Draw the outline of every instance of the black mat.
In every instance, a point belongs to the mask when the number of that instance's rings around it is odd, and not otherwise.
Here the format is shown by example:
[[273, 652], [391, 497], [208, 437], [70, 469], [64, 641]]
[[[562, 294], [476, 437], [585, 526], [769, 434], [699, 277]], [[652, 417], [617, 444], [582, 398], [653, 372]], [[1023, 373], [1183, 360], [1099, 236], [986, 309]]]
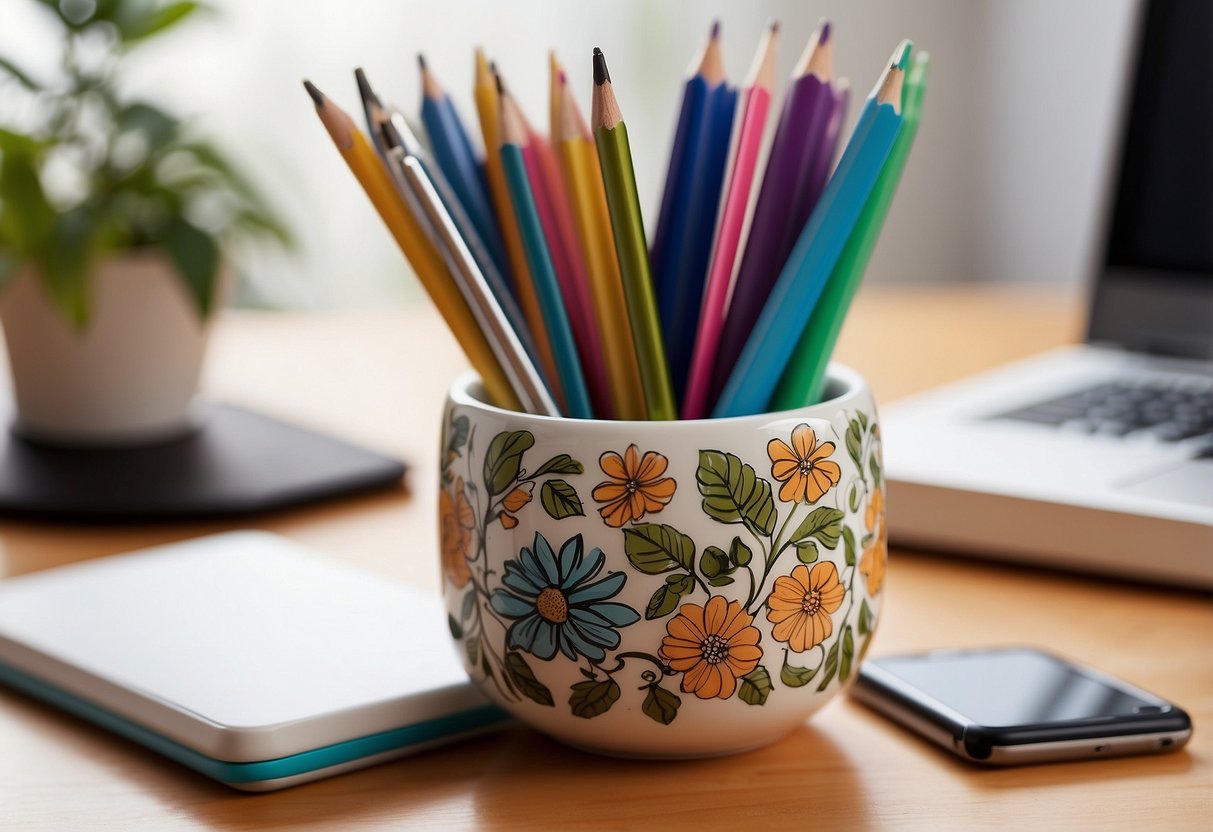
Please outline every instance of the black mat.
[[127, 449], [65, 449], [28, 442], [0, 427], [0, 513], [54, 520], [117, 522], [244, 516], [375, 488], [400, 485], [406, 466], [397, 460], [233, 406], [211, 405], [206, 409], [197, 431], [180, 439], [156, 445]]

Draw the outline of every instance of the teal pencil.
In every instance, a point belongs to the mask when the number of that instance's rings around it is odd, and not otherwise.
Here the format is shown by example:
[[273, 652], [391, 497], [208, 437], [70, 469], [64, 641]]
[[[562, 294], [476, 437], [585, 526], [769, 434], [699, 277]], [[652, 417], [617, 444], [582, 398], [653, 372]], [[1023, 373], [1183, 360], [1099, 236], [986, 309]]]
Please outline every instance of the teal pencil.
[[859, 286], [883, 225], [906, 163], [918, 128], [929, 65], [929, 53], [919, 52], [914, 57], [903, 92], [903, 125], [883, 170], [856, 226], [809, 320], [772, 401], [772, 410], [785, 410], [817, 403], [821, 399], [828, 364], [852, 300]]
[[501, 114], [501, 137], [500, 156], [544, 322], [550, 340], [560, 382], [565, 395], [567, 414], [575, 418], [593, 418], [588, 390], [580, 364], [575, 343], [529, 181], [521, 148], [526, 139], [525, 125], [514, 101], [501, 86], [498, 78]]

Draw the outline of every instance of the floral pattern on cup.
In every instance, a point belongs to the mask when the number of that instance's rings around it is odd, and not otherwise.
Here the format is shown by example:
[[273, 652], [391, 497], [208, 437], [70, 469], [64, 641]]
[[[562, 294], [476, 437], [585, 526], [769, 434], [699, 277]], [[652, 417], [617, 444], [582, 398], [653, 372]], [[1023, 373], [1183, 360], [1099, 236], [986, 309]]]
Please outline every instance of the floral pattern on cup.
[[[887, 553], [878, 427], [862, 410], [847, 416], [845, 431], [831, 440], [805, 422], [769, 442], [762, 472], [727, 449], [699, 449], [693, 490], [680, 489], [660, 448], [641, 451], [637, 443], [602, 451], [597, 462], [603, 476], [590, 489], [604, 530], [589, 547], [582, 534], [552, 535], [562, 519], [587, 516], [577, 487], [587, 488], [584, 465], [570, 453], [557, 453], [528, 471], [535, 436], [526, 430], [504, 431], [490, 438], [482, 454], [466, 415], [449, 414], [444, 429], [440, 510], [444, 576], [458, 594], [448, 622], [472, 672], [507, 701], [557, 708], [557, 696], [532, 663], [570, 662], [581, 678], [560, 695], [573, 715], [590, 720], [610, 710], [621, 697], [642, 695], [640, 711], [658, 724], [673, 724], [686, 695], [705, 702], [730, 700], [761, 707], [776, 690], [813, 686], [819, 692], [848, 681], [869, 646], [876, 619], [869, 601], [882, 591]], [[513, 530], [524, 513], [538, 511], [533, 541], [493, 566], [485, 543], [494, 525]], [[659, 520], [675, 500], [694, 500], [721, 534], [709, 544]], [[664, 622], [664, 632], [647, 649], [621, 648], [621, 633], [641, 622]], [[617, 600], [625, 587], [638, 584], [654, 588], [644, 609]], [[603, 572], [614, 538], [632, 571]], [[833, 457], [842, 443], [858, 474], [843, 481], [843, 469]], [[620, 685], [624, 670], [641, 685]]]

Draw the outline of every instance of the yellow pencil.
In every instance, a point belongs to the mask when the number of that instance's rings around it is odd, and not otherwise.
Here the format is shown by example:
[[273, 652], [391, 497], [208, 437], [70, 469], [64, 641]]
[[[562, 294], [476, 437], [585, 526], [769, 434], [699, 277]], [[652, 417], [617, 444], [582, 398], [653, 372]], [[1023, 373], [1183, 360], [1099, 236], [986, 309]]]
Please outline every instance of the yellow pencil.
[[552, 127], [552, 141], [556, 146], [575, 219], [577, 232], [588, 268], [590, 289], [605, 355], [608, 377], [617, 419], [644, 420], [647, 416], [643, 389], [607, 206], [605, 192], [594, 139], [559, 66], [553, 57], [553, 69], [559, 73], [556, 82], [555, 120]]
[[513, 288], [534, 340], [539, 361], [547, 382], [558, 401], [564, 406], [563, 392], [560, 386], [554, 357], [526, 256], [499, 154], [495, 150], [500, 145], [500, 106], [496, 80], [480, 48], [475, 53], [476, 67], [474, 95], [486, 153], [485, 170], [494, 209], [510, 265]]
[[304, 85], [315, 104], [317, 113], [336, 146], [416, 272], [418, 277], [475, 369], [480, 375], [490, 398], [501, 407], [521, 409], [520, 402], [458, 289], [452, 280], [435, 245], [403, 203], [387, 170], [374, 149], [349, 116], [306, 80]]

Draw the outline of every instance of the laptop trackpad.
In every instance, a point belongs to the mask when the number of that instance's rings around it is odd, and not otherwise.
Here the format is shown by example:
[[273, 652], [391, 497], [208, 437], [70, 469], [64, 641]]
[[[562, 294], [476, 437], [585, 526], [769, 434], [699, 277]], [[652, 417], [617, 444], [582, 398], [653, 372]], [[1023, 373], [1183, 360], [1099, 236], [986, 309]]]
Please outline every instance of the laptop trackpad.
[[1153, 477], [1120, 487], [1116, 490], [1144, 497], [1189, 504], [1207, 508], [1213, 498], [1213, 460], [1200, 459], [1187, 462], [1165, 470]]

